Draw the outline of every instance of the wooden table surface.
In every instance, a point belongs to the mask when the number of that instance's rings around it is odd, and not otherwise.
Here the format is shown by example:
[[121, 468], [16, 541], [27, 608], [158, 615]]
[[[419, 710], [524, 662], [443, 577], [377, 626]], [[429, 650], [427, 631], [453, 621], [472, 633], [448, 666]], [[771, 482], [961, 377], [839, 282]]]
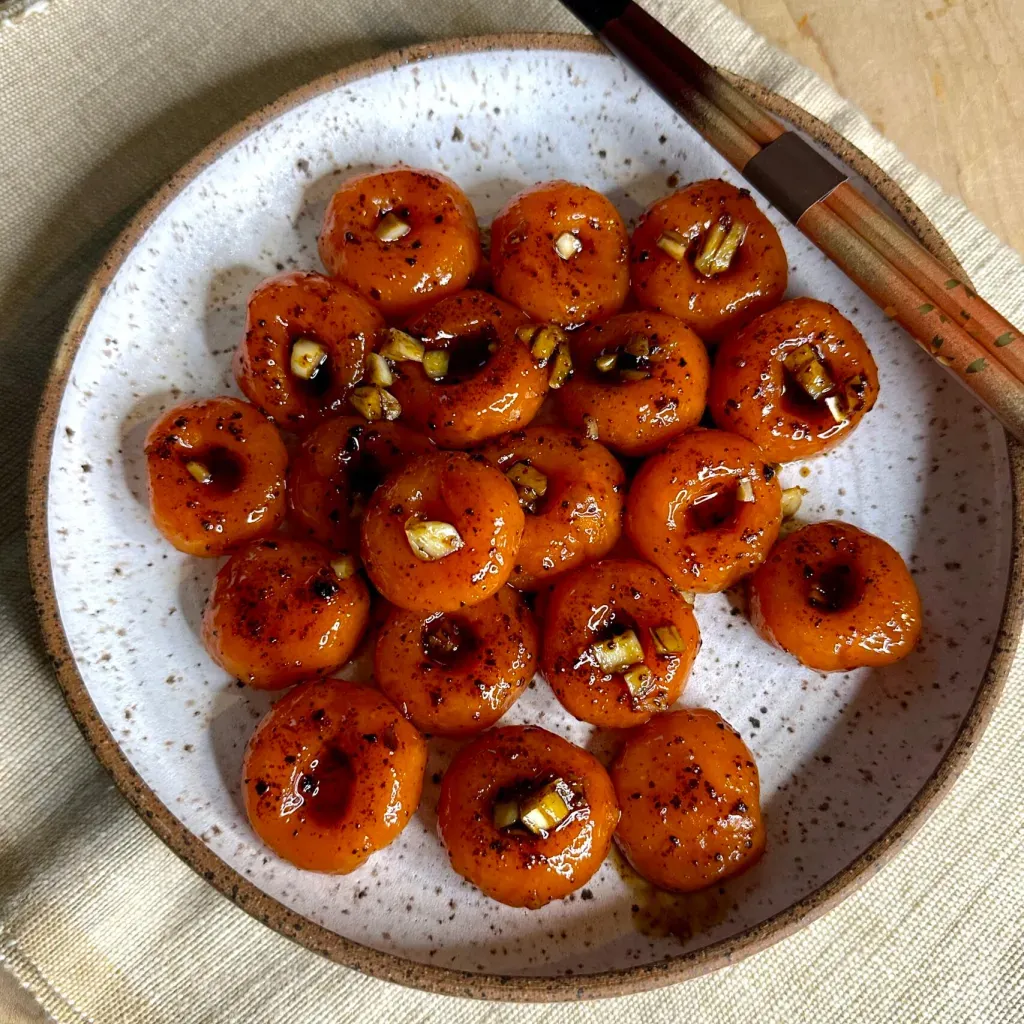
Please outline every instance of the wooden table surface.
[[814, 70], [853, 103], [921, 169], [958, 197], [1004, 241], [1024, 253], [1024, 83], [1024, 0], [725, 0], [726, 4], [774, 44]]

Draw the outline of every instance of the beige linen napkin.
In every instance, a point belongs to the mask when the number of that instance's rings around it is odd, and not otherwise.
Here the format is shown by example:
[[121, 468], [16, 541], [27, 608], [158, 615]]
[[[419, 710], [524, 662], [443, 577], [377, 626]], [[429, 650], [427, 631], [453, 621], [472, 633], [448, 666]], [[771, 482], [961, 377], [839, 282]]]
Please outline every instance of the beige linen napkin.
[[[1020, 808], [1024, 782], [1024, 662], [1018, 660], [1006, 693], [970, 766], [934, 817], [899, 857], [839, 908], [780, 945], [710, 976], [650, 994], [582, 1006], [487, 1005], [402, 989], [333, 965], [252, 921], [177, 860], [135, 815], [90, 754], [62, 701], [39, 642], [26, 576], [22, 522], [24, 461], [43, 376], [70, 308], [99, 255], [138, 204], [198, 148], [255, 107], [321, 73], [396, 46], [426, 39], [511, 30], [580, 30], [552, 0], [434, 2], [428, 0], [185, 0], [21, 0], [0, 14], [0, 366], [0, 581], [0, 957], [58, 1021], [165, 1021], [412, 1022], [701, 1021], [719, 1022], [938, 1021], [1024, 1021], [1024, 838]], [[648, 6], [710, 59], [771, 87], [832, 124], [897, 179], [943, 232], [981, 291], [1017, 322], [1024, 320], [1022, 261], [911, 165], [856, 112], [814, 76], [770, 47], [714, 0], [650, 0]]]

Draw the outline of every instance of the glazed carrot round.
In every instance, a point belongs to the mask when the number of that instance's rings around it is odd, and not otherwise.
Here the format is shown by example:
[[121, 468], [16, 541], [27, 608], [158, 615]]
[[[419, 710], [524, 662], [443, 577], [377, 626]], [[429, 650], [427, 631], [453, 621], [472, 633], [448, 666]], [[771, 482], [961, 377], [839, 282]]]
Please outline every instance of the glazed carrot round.
[[421, 362], [398, 361], [391, 391], [401, 404], [402, 418], [444, 448], [466, 448], [532, 421], [548, 392], [549, 369], [532, 356], [529, 345], [515, 333], [530, 321], [521, 311], [483, 292], [470, 290], [440, 301], [408, 325], [408, 332], [425, 344], [427, 351], [442, 350], [448, 355], [448, 367], [437, 380], [428, 376]]
[[[455, 871], [493, 899], [510, 906], [537, 909], [582, 887], [597, 872], [609, 849], [619, 812], [611, 782], [603, 766], [590, 753], [543, 729], [531, 725], [488, 730], [460, 751], [443, 777], [438, 806], [438, 831]], [[546, 785], [556, 790], [549, 816], [540, 820], [551, 827], [533, 831], [515, 816], [528, 813]]]
[[723, 591], [760, 565], [777, 538], [781, 522], [781, 490], [775, 469], [756, 445], [737, 435], [721, 431], [700, 429], [676, 438], [662, 452], [647, 459], [635, 477], [627, 499], [626, 532], [638, 552], [664, 572], [681, 590], [706, 593]]
[[534, 675], [539, 641], [537, 626], [525, 601], [507, 585], [485, 600], [456, 613], [435, 613], [431, 615], [394, 608], [378, 634], [375, 650], [375, 677], [381, 690], [419, 729], [431, 735], [462, 736], [474, 734], [496, 723], [522, 694]]
[[348, 575], [349, 569], [332, 563], [332, 553], [318, 544], [282, 536], [252, 542], [235, 552], [217, 574], [202, 617], [202, 638], [208, 652], [219, 665], [236, 678], [258, 689], [279, 689], [308, 678], [332, 672], [349, 660], [362, 638], [369, 618], [369, 593], [360, 575]]
[[559, 579], [545, 604], [542, 658], [543, 673], [560, 703], [576, 718], [602, 727], [627, 728], [641, 724], [679, 699], [700, 646], [700, 634], [691, 606], [657, 569], [639, 560], [609, 559], [583, 567]]
[[903, 659], [916, 647], [921, 633], [921, 604], [915, 583], [899, 553], [886, 542], [851, 525], [833, 520], [804, 526], [781, 541], [750, 581], [750, 619], [759, 635], [789, 653], [806, 666], [823, 672], [842, 671], [864, 666], [883, 666]]
[[406, 317], [428, 303], [466, 288], [477, 272], [482, 260], [478, 224], [471, 203], [462, 190], [450, 179], [433, 171], [396, 167], [383, 171], [359, 175], [346, 181], [333, 196], [327, 208], [319, 240], [319, 254], [329, 273], [340, 279], [374, 303], [389, 319]]
[[856, 327], [829, 304], [807, 297], [782, 302], [721, 343], [715, 358], [708, 404], [717, 425], [755, 441], [772, 461], [783, 462], [810, 457], [833, 447], [851, 432], [875, 404], [879, 389], [877, 370], [868, 347]]
[[164, 414], [149, 430], [145, 443], [149, 498], [154, 524], [176, 549], [192, 555], [216, 557], [249, 540], [273, 532], [285, 515], [285, 474], [288, 460], [285, 446], [276, 428], [251, 404], [228, 396], [179, 404]]
[[629, 292], [628, 235], [620, 214], [606, 197], [588, 187], [560, 180], [537, 185], [513, 196], [493, 221], [491, 236], [491, 266], [493, 286], [497, 294], [539, 320], [569, 326], [606, 318], [620, 311]]
[[453, 612], [481, 602], [509, 581], [525, 523], [515, 490], [503, 474], [482, 457], [456, 452], [437, 452], [421, 458], [387, 478], [373, 494], [362, 523], [361, 556], [374, 586], [395, 606], [418, 612]]
[[634, 869], [658, 888], [678, 892], [692, 892], [714, 885], [751, 867], [765, 851], [765, 830], [761, 816], [758, 772], [753, 756], [737, 732], [715, 712], [705, 709], [684, 709], [660, 715], [630, 734], [612, 766], [611, 775], [622, 812], [615, 840]]
[[631, 241], [631, 274], [633, 294], [641, 306], [677, 316], [707, 341], [716, 341], [780, 301], [787, 287], [788, 259], [774, 226], [757, 207], [749, 192], [719, 180], [698, 181], [654, 203], [640, 218]]
[[308, 434], [292, 456], [288, 476], [289, 519], [298, 532], [338, 552], [358, 554], [360, 522], [368, 499], [385, 475], [435, 450], [432, 443], [414, 430], [399, 423], [384, 421], [368, 423], [361, 417], [341, 416], [325, 422]]
[[257, 286], [249, 300], [245, 336], [236, 352], [234, 363], [235, 379], [243, 393], [281, 427], [303, 431], [344, 409], [349, 393], [363, 375], [365, 354], [376, 347], [385, 324], [377, 310], [347, 286], [316, 273], [289, 272], [273, 277]]
[[402, 831], [419, 804], [427, 753], [425, 740], [378, 691], [356, 683], [333, 679], [306, 681], [281, 698], [264, 717], [247, 745], [243, 765], [243, 799], [250, 824], [261, 840], [282, 858], [305, 870], [343, 874], [353, 871], [375, 852], [389, 845]]
[[601, 558], [615, 545], [621, 533], [625, 496], [625, 473], [616, 459], [601, 445], [564, 428], [544, 426], [504, 435], [481, 450], [484, 455], [503, 471], [516, 488], [526, 516], [524, 533], [509, 583], [520, 589], [534, 589], [585, 561]]
[[704, 343], [680, 320], [657, 312], [625, 313], [573, 334], [571, 342], [574, 370], [572, 379], [558, 392], [558, 407], [563, 420], [575, 429], [586, 430], [613, 449], [626, 455], [643, 455], [660, 449], [669, 439], [697, 425], [703, 416], [711, 368]]

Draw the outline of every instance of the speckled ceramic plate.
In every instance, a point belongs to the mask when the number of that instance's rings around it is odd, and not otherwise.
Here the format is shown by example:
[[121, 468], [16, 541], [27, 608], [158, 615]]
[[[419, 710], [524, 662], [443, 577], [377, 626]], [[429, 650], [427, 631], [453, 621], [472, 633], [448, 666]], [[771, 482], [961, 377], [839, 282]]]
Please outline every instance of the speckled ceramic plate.
[[[243, 745], [270, 699], [239, 687], [210, 661], [196, 636], [201, 606], [219, 562], [191, 559], [172, 550], [151, 525], [145, 504], [142, 439], [153, 418], [179, 398], [233, 391], [229, 357], [241, 335], [245, 298], [258, 280], [285, 267], [318, 268], [315, 238], [326, 199], [349, 171], [401, 162], [442, 169], [466, 188], [485, 224], [510, 194], [538, 180], [566, 176], [605, 191], [629, 220], [679, 182], [712, 176], [736, 177], [702, 140], [593, 41], [576, 37], [522, 37], [459, 42], [395, 54], [316, 82], [244, 123], [186, 167], [137, 218], [100, 268], [63, 343], [45, 400], [32, 480], [32, 561], [46, 635], [73, 711], [121, 788], [171, 846], [239, 905], [319, 952], [374, 974], [439, 991], [521, 999], [573, 998], [626, 992], [686, 977], [758, 949], [842, 897], [912, 830], [961, 767], [998, 691], [1006, 667], [997, 638], [1018, 629], [1013, 462], [1001, 429], [791, 227], [772, 212], [792, 262], [790, 293], [827, 299], [849, 315], [868, 338], [880, 366], [881, 400], [852, 439], [830, 456], [784, 469], [784, 482], [807, 486], [805, 518], [841, 517], [886, 538], [902, 552], [915, 574], [926, 612], [925, 640], [916, 655], [892, 669], [822, 677], [763, 644], [724, 595], [700, 598], [697, 611], [705, 643], [683, 703], [714, 707], [740, 730], [760, 763], [769, 850], [757, 868], [719, 889], [686, 900], [656, 896], [613, 856], [579, 895], [532, 913], [491, 903], [452, 873], [434, 833], [437, 783], [454, 746], [435, 742], [422, 807], [399, 840], [349, 877], [302, 873], [270, 854], [249, 830], [240, 804], [239, 769]], [[609, 740], [567, 717], [540, 680], [505, 720], [540, 723], [606, 755]], [[841, 153], [911, 217], [911, 205], [862, 155]], [[762, 98], [827, 145], [840, 141], [800, 112], [764, 94]], [[925, 241], [943, 251], [929, 225], [916, 221]]]

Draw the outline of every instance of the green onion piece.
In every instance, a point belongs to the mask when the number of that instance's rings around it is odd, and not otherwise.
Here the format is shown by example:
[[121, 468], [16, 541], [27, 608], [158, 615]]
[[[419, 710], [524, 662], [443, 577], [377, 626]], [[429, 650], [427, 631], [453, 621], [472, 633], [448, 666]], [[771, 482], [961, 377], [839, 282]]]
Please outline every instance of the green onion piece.
[[783, 362], [801, 388], [814, 400], [819, 400], [834, 387], [834, 383], [826, 367], [811, 343], [804, 343], [788, 353]]
[[677, 262], [681, 262], [685, 259], [688, 246], [687, 239], [676, 230], [666, 230], [659, 237], [656, 246]]
[[685, 643], [677, 627], [672, 624], [656, 627], [651, 627], [650, 631], [656, 652], [660, 655], [671, 655], [680, 653], [685, 650]]
[[638, 638], [633, 630], [627, 630], [620, 634], [595, 644], [590, 648], [602, 671], [608, 674], [615, 674], [623, 672], [630, 667], [643, 661], [643, 650]]
[[439, 380], [447, 374], [449, 366], [449, 353], [442, 349], [434, 349], [425, 352], [422, 361], [425, 374], [432, 380]]
[[563, 386], [571, 376], [573, 368], [570, 351], [567, 344], [563, 343], [557, 346], [552, 362], [549, 378], [549, 388], [557, 389]]
[[367, 377], [372, 384], [382, 387], [389, 387], [394, 381], [394, 376], [386, 358], [378, 352], [371, 352], [367, 357]]
[[556, 828], [572, 813], [575, 796], [571, 787], [563, 779], [559, 778], [547, 784], [530, 796], [520, 802], [519, 815], [521, 823], [532, 833], [542, 835]]
[[212, 480], [212, 474], [208, 467], [203, 463], [198, 461], [189, 461], [185, 463], [185, 468], [195, 480], [201, 484], [209, 484]]
[[747, 227], [743, 222], [736, 221], [729, 224], [728, 216], [723, 216], [711, 227], [706, 236], [701, 251], [694, 261], [695, 268], [704, 276], [708, 277], [723, 273], [728, 270], [738, 250], [744, 239]]
[[517, 801], [502, 801], [494, 803], [493, 814], [493, 818], [494, 826], [498, 829], [503, 829], [511, 827], [519, 822], [519, 807]]
[[531, 490], [535, 496], [542, 496], [547, 492], [548, 481], [545, 475], [527, 462], [517, 462], [504, 474], [515, 486]]
[[783, 518], [789, 518], [795, 515], [800, 509], [802, 502], [802, 498], [806, 491], [805, 489], [799, 486], [796, 486], [783, 489], [782, 494], [781, 507]]
[[394, 362], [411, 361], [422, 363], [426, 349], [423, 343], [409, 334], [393, 327], [389, 333], [389, 339], [381, 349], [381, 354]]
[[382, 419], [387, 420], [395, 420], [401, 415], [401, 406], [396, 398], [383, 388], [376, 385], [363, 385], [354, 389], [349, 399], [351, 404], [366, 420], [371, 422]]
[[653, 684], [653, 672], [644, 664], [639, 664], [623, 673], [624, 680], [633, 698], [639, 700], [649, 692]]

